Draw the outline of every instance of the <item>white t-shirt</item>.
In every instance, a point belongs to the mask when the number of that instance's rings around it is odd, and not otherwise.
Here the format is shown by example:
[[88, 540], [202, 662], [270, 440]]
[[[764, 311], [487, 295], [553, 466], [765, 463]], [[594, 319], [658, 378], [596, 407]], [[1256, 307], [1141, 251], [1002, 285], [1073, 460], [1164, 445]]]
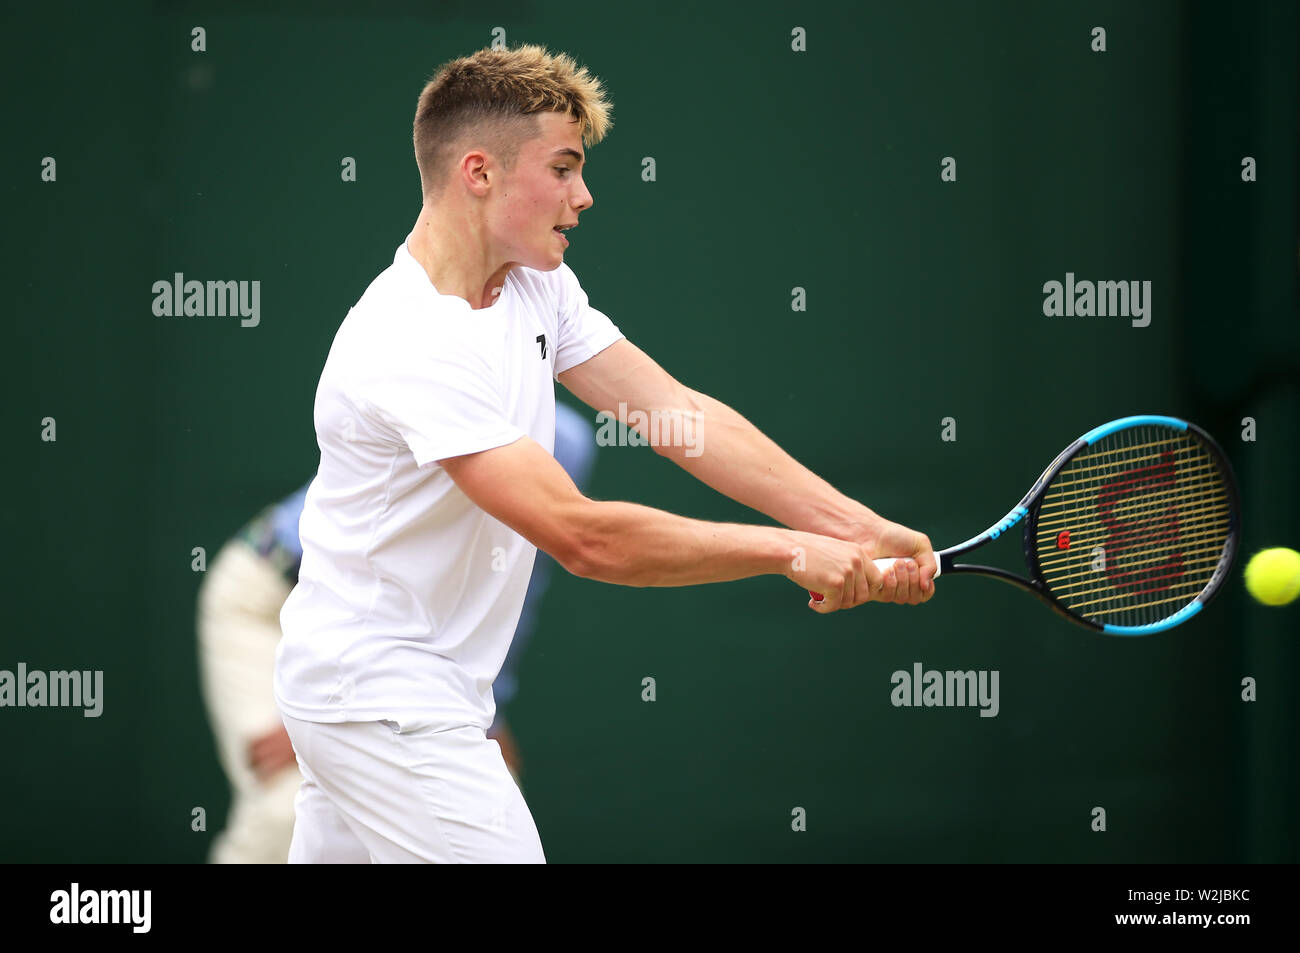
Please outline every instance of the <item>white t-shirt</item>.
[[313, 409], [321, 466], [308, 491], [300, 526], [303, 555], [298, 582], [283, 608], [273, 690], [282, 711], [300, 720], [325, 722], [391, 719], [403, 728], [490, 725], [496, 711], [491, 689], [513, 637], [536, 555], [536, 547], [471, 502], [436, 461], [510, 444], [525, 435], [554, 452], [554, 376], [585, 361], [623, 336], [609, 318], [593, 307], [567, 264], [547, 273], [516, 266], [492, 307], [475, 310], [462, 298], [439, 293], [403, 242], [389, 267], [373, 281], [339, 327], [321, 376]]

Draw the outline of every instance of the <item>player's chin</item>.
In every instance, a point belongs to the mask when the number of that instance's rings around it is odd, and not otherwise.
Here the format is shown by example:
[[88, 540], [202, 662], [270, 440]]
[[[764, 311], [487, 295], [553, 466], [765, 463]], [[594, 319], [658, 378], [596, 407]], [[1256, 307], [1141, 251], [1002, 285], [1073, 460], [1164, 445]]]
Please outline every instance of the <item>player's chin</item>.
[[538, 256], [534, 263], [527, 266], [534, 270], [544, 272], [548, 272], [556, 269], [564, 263], [563, 249], [560, 250], [553, 250], [548, 254]]
[[552, 263], [545, 270], [550, 270], [557, 267], [564, 262], [564, 254], [568, 246], [565, 239], [558, 232], [552, 231], [550, 240], [547, 249], [546, 259]]

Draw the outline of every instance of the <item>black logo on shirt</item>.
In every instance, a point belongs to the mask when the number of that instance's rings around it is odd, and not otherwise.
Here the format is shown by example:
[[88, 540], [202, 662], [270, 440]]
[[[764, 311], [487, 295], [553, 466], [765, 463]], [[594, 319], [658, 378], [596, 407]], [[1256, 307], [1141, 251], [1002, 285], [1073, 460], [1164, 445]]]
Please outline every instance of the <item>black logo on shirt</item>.
[[540, 346], [540, 354], [542, 359], [546, 359], [547, 349], [547, 344], [545, 334], [539, 334], [535, 340]]

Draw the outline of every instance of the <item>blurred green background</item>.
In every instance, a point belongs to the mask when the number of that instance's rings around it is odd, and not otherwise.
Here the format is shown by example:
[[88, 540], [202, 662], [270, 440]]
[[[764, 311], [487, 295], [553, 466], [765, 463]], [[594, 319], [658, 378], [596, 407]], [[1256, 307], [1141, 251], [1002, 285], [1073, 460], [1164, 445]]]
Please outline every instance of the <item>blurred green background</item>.
[[[1245, 509], [1243, 548], [1300, 544], [1297, 276], [1297, 10], [1294, 4], [1129, 2], [690, 4], [624, 8], [583, 0], [567, 4], [385, 3], [359, 14], [350, 3], [117, 4], [111, 13], [33, 4], [7, 6], [2, 27], [6, 100], [4, 274], [9, 296], [2, 515], [13, 613], [4, 627], [0, 669], [104, 669], [105, 711], [1, 708], [0, 861], [202, 862], [230, 801], [198, 692], [191, 548], [214, 553], [252, 514], [302, 484], [318, 463], [311, 402], [335, 328], [413, 225], [421, 198], [409, 134], [416, 96], [438, 64], [505, 38], [570, 52], [604, 81], [614, 104], [612, 135], [591, 150], [585, 178], [596, 199], [566, 257], [596, 305], [680, 380], [729, 403], [838, 488], [947, 546], [1000, 517], [1062, 446], [1096, 424], [1135, 412], [1183, 415], [1215, 433], [1238, 471]], [[923, 609], [873, 606], [820, 618], [790, 582], [771, 576], [718, 586], [638, 591], [560, 575], [554, 581], [509, 714], [527, 764], [523, 785], [550, 861], [1297, 861], [1297, 611], [1254, 606], [1237, 580], [1192, 624], [1131, 641], [1085, 633], [1007, 586], [955, 578]], [[641, 447], [601, 449], [591, 491], [706, 519], [765, 522]], [[261, 280], [262, 320], [154, 317], [151, 285], [180, 271], [199, 279]], [[912, 667], [999, 670], [1002, 710], [891, 707], [891, 672]], [[1077, 278], [1152, 281], [1153, 320], [1043, 317], [1042, 284]], [[342, 157], [357, 159], [358, 182], [340, 181]], [[57, 183], [40, 181], [42, 157], [57, 159]], [[208, 810], [208, 832], [190, 831], [193, 807]], [[1258, 161], [1258, 182], [1241, 182], [1242, 157]], [[807, 289], [807, 312], [790, 311], [791, 288]], [[658, 701], [640, 701], [642, 677], [657, 679]], [[206, 28], [207, 52], [190, 51], [192, 27]], [[957, 182], [939, 181], [943, 157], [957, 160]], [[1258, 701], [1241, 701], [1242, 678], [1258, 679]], [[57, 443], [38, 438], [45, 416], [57, 419]], [[1089, 829], [1094, 806], [1107, 809], [1107, 832]], [[658, 181], [641, 181], [644, 156], [656, 158]], [[956, 418], [957, 441], [940, 440], [943, 417]], [[807, 832], [791, 832], [793, 808], [807, 810]], [[1014, 541], [988, 557], [1014, 567]], [[807, 52], [790, 50], [795, 27], [807, 30]], [[1257, 440], [1241, 440], [1243, 417], [1256, 419]], [[1093, 28], [1105, 28], [1106, 52], [1091, 51]]]

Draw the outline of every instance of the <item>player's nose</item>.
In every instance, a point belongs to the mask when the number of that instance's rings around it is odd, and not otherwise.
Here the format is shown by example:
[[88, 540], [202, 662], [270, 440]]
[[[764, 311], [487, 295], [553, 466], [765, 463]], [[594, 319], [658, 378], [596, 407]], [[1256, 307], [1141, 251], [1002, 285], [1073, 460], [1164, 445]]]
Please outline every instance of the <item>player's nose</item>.
[[575, 204], [575, 209], [580, 211], [588, 209], [594, 205], [594, 199], [587, 187], [582, 183], [577, 198], [578, 200]]

